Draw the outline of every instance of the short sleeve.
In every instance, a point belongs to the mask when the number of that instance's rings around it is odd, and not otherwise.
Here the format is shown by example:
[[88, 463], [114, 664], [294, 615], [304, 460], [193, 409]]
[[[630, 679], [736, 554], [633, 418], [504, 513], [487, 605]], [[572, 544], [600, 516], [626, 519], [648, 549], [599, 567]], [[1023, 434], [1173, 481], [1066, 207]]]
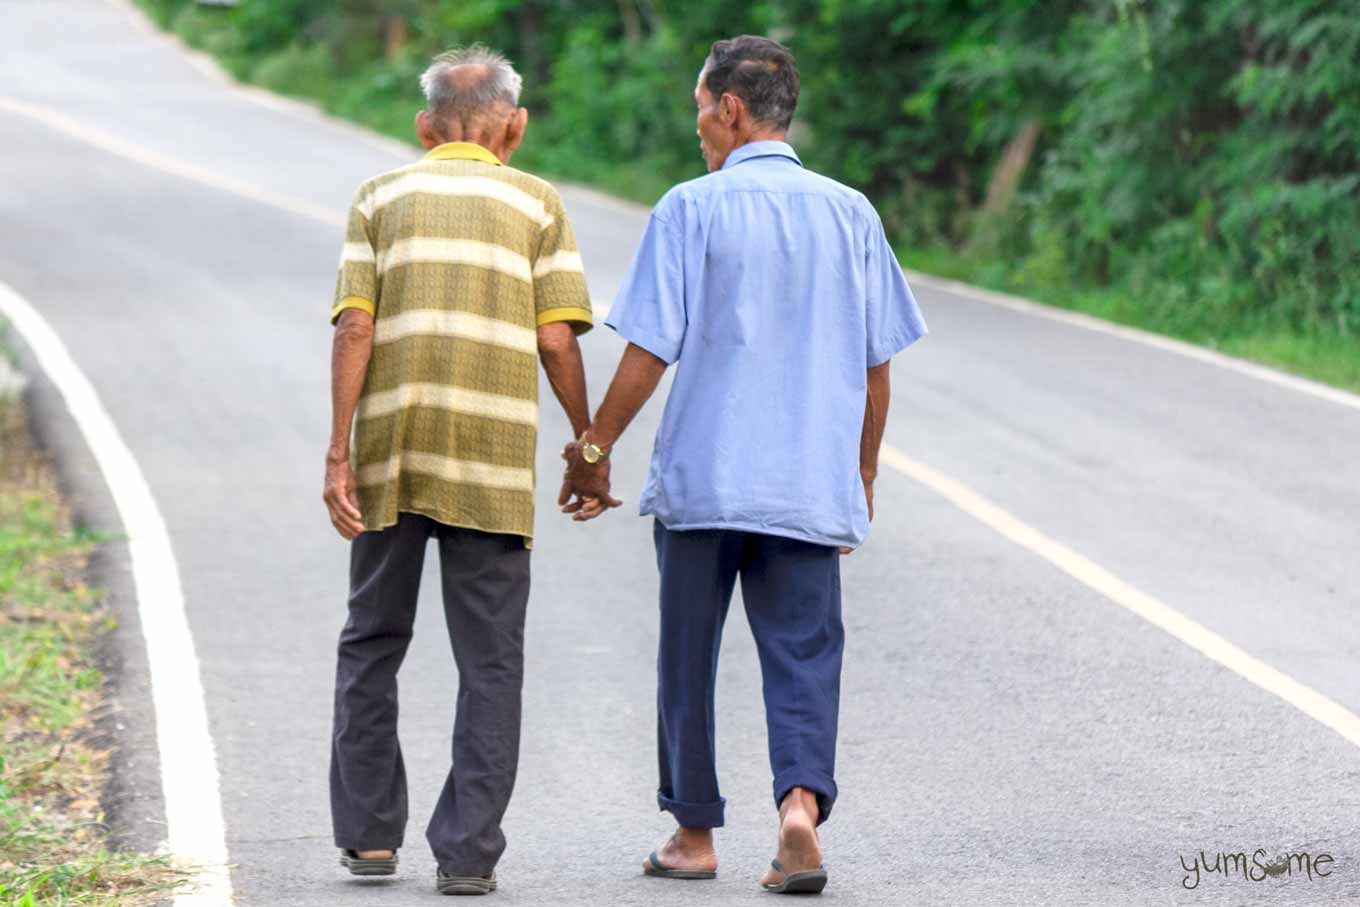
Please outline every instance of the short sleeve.
[[359, 308], [376, 317], [378, 294], [377, 264], [371, 219], [372, 213], [366, 188], [361, 188], [357, 194], [349, 212], [344, 243], [339, 264], [336, 286], [331, 313], [331, 320], [334, 324], [345, 309]]
[[536, 324], [540, 326], [556, 322], [570, 322], [575, 333], [582, 334], [593, 326], [593, 315], [581, 257], [570, 222], [560, 199], [554, 194], [547, 204], [547, 213], [552, 220], [543, 228], [532, 270]]
[[626, 340], [646, 350], [670, 365], [679, 358], [687, 328], [685, 296], [683, 233], [671, 218], [679, 216], [678, 212], [661, 213], [662, 204], [653, 212], [627, 274], [610, 310], [605, 323]]
[[866, 341], [867, 365], [871, 367], [883, 364], [929, 331], [895, 254], [887, 239], [881, 220], [870, 204], [865, 201], [869, 221], [866, 242]]

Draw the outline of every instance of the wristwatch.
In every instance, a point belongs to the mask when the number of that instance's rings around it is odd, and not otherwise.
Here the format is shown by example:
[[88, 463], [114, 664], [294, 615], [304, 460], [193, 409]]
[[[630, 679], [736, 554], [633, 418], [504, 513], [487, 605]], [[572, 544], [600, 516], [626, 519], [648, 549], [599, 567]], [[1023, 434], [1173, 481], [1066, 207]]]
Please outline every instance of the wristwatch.
[[609, 452], [592, 441], [587, 440], [584, 433], [578, 442], [581, 450], [582, 458], [587, 464], [594, 465], [607, 458]]

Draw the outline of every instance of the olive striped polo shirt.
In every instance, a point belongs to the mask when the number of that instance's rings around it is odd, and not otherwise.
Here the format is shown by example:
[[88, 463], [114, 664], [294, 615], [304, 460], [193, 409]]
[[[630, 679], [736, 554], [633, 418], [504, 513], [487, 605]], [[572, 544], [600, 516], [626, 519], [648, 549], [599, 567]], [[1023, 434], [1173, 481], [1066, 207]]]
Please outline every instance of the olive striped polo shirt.
[[468, 143], [448, 143], [431, 150], [420, 162], [378, 176], [361, 185], [351, 206], [331, 317], [334, 322], [345, 308], [361, 308], [375, 317], [373, 350], [357, 411], [352, 446], [360, 506], [366, 530], [394, 525], [400, 512], [420, 513], [447, 525], [532, 537], [538, 394], [536, 326], [559, 321], [570, 321], [578, 333], [590, 329], [592, 317], [580, 254], [558, 193], [545, 181], [504, 165], [484, 147]]

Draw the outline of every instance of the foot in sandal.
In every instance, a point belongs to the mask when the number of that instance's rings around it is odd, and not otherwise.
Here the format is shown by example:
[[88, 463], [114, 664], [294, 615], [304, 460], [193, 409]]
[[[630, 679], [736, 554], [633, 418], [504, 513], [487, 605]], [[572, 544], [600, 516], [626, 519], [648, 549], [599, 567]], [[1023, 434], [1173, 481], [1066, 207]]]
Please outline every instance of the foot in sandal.
[[644, 874], [664, 878], [691, 880], [712, 879], [716, 877], [717, 858], [714, 846], [712, 829], [689, 829], [681, 827], [643, 863]]
[[340, 865], [345, 867], [355, 876], [384, 876], [396, 874], [398, 862], [395, 850], [355, 850], [347, 849], [341, 851]]
[[489, 894], [496, 891], [498, 886], [496, 876], [494, 871], [485, 876], [471, 876], [445, 872], [437, 869], [436, 876], [436, 889], [439, 894], [446, 895], [455, 895], [476, 896]]
[[822, 863], [822, 855], [816, 829], [819, 810], [815, 794], [803, 788], [794, 788], [785, 797], [781, 804], [777, 855], [760, 883], [765, 890], [777, 893], [817, 893], [825, 887], [827, 876]]

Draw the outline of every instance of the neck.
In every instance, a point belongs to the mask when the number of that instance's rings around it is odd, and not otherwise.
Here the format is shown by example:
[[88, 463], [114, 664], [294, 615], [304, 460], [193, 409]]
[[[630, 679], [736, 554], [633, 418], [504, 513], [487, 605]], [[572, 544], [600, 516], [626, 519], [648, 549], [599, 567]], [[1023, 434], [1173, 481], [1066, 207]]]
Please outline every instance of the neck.
[[504, 140], [493, 141], [487, 133], [481, 130], [463, 130], [455, 128], [450, 130], [444, 135], [439, 137], [440, 143], [464, 142], [481, 146], [499, 159], [504, 163], [508, 163], [511, 152], [506, 150]]
[[768, 128], [754, 128], [735, 144], [733, 149], [756, 142], [765, 141], [786, 141], [786, 133], [780, 130]]

